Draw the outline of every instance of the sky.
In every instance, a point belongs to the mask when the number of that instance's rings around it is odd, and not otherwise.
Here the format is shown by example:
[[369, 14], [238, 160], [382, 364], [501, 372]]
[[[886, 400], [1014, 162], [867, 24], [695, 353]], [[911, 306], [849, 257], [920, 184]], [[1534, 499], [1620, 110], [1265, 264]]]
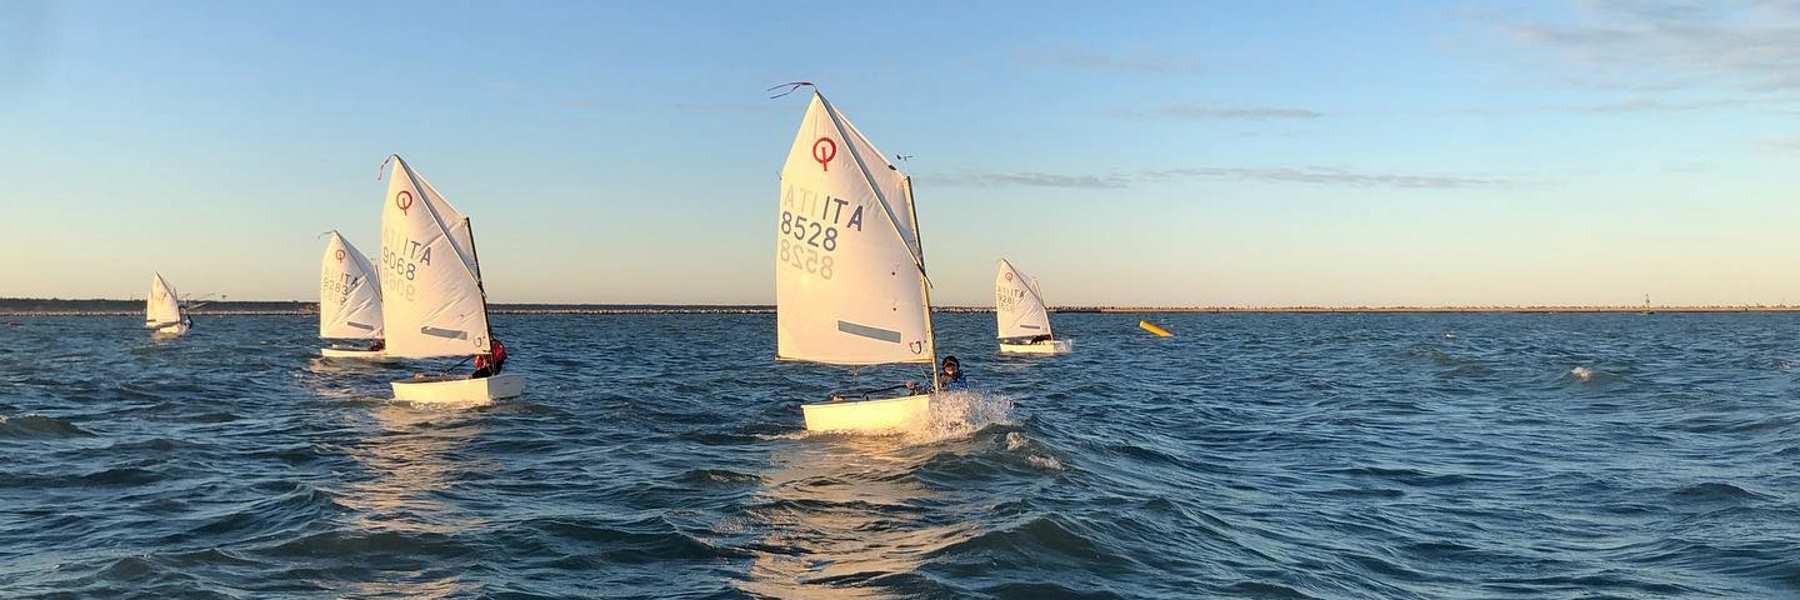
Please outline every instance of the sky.
[[1256, 2], [1013, 3], [192, 2], [148, 3], [0, 0], [0, 296], [143, 298], [154, 270], [185, 292], [243, 299], [315, 299], [323, 232], [337, 228], [369, 255], [378, 253], [382, 158], [398, 152], [474, 221], [492, 302], [649, 303], [772, 303], [778, 174], [806, 106], [804, 93], [770, 100], [764, 88], [793, 80], [811, 80], [885, 152], [907, 155], [937, 304], [991, 304], [996, 259], [1006, 257], [1039, 280], [1052, 305], [1422, 305], [1635, 304], [1800, 303], [1800, 2]]

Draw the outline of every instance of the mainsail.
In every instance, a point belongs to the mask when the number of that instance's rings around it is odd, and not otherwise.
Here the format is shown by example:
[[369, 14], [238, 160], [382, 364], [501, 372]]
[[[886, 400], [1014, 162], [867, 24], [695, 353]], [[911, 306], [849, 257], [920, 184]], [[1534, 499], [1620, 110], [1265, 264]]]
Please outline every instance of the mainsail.
[[146, 314], [145, 327], [158, 328], [183, 322], [184, 318], [176, 290], [170, 285], [158, 273], [153, 275], [149, 294], [147, 298]]
[[822, 96], [814, 93], [782, 171], [776, 226], [778, 358], [844, 365], [934, 361], [923, 258], [907, 175], [888, 162], [883, 154]]
[[320, 287], [320, 308], [319, 335], [323, 338], [346, 339], [381, 339], [383, 334], [382, 297], [376, 270], [366, 257], [336, 231], [332, 231], [322, 259]]
[[483, 354], [490, 351], [490, 330], [469, 219], [457, 210], [397, 155], [390, 157], [389, 185], [384, 201], [382, 219], [381, 313], [386, 326], [386, 353], [391, 356], [418, 358]]
[[1045, 304], [1034, 281], [1021, 273], [1008, 260], [1000, 259], [995, 284], [996, 302], [995, 306], [998, 331], [998, 337], [1002, 339], [1051, 335], [1051, 328]]

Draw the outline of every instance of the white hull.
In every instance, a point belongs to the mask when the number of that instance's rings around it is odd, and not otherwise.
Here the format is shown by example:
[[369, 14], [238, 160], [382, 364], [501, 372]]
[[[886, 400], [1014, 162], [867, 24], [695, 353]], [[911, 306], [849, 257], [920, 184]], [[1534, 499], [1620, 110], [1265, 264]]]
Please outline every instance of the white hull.
[[359, 350], [327, 347], [320, 350], [320, 355], [324, 358], [351, 359], [374, 360], [386, 360], [387, 358], [384, 351]]
[[521, 395], [525, 388], [525, 379], [521, 374], [503, 373], [495, 376], [473, 379], [464, 377], [448, 378], [418, 378], [391, 382], [395, 400], [423, 403], [484, 403]]
[[178, 323], [176, 324], [167, 326], [154, 330], [154, 335], [158, 336], [175, 337], [185, 335], [192, 327], [186, 323]]
[[1011, 344], [1003, 342], [999, 344], [1000, 352], [1012, 354], [1032, 354], [1053, 355], [1069, 353], [1072, 349], [1072, 340], [1047, 340], [1030, 344]]
[[876, 433], [889, 432], [906, 429], [912, 423], [927, 420], [929, 413], [930, 395], [917, 395], [904, 397], [850, 402], [837, 402], [801, 405], [808, 431], [821, 432]]

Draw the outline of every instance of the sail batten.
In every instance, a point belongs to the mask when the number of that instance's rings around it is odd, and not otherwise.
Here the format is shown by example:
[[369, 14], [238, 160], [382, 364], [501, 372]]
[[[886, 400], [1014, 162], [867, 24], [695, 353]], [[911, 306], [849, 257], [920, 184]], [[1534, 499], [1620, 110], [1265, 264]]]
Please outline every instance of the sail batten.
[[815, 92], [799, 128], [782, 172], [776, 226], [777, 358], [840, 365], [933, 362], [922, 252], [917, 242], [910, 196], [905, 190], [905, 174], [889, 164], [848, 119]]
[[1046, 305], [1031, 279], [1019, 271], [1008, 260], [1000, 259], [995, 282], [997, 337], [1003, 339], [1044, 335], [1052, 335]]
[[388, 355], [417, 358], [487, 354], [491, 344], [484, 297], [467, 218], [398, 156], [394, 156], [382, 213], [382, 262], [380, 273], [383, 294], [382, 310]]
[[333, 339], [381, 339], [383, 335], [382, 300], [377, 271], [368, 258], [334, 230], [327, 244], [321, 265], [319, 337]]

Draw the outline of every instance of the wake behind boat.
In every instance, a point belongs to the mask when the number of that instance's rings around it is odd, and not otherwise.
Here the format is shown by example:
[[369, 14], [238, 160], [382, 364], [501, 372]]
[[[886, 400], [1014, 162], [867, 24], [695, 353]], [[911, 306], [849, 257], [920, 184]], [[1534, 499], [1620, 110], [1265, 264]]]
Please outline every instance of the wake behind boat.
[[[782, 171], [777, 227], [777, 358], [845, 366], [909, 363], [935, 364], [928, 286], [909, 177], [895, 166], [820, 94], [815, 91]], [[801, 405], [808, 431], [881, 432], [901, 429], [928, 416], [931, 394], [912, 394], [884, 399], [861, 393], [834, 395], [830, 402]], [[934, 368], [931, 392], [941, 389]]]
[[319, 326], [319, 337], [328, 340], [372, 340], [374, 344], [365, 344], [361, 347], [329, 346], [321, 349], [321, 356], [329, 358], [378, 359], [386, 358], [383, 349], [383, 325], [381, 292], [375, 268], [363, 254], [334, 230], [330, 235], [321, 263]]
[[382, 250], [381, 289], [386, 292], [381, 306], [388, 356], [410, 358], [477, 357], [477, 377], [417, 377], [391, 383], [397, 401], [482, 403], [522, 395], [526, 384], [523, 375], [500, 372], [505, 357], [504, 346], [493, 340], [471, 222], [398, 156], [393, 154], [382, 216]]
[[181, 304], [176, 290], [158, 273], [154, 273], [149, 294], [146, 301], [146, 311], [145, 328], [153, 330], [155, 335], [173, 337], [185, 335], [191, 329], [192, 323]]
[[996, 293], [995, 311], [998, 330], [997, 335], [1001, 353], [1062, 355], [1072, 350], [1071, 340], [1059, 340], [1054, 337], [1046, 307], [1035, 279], [1029, 278], [1003, 257], [999, 262], [995, 285]]

